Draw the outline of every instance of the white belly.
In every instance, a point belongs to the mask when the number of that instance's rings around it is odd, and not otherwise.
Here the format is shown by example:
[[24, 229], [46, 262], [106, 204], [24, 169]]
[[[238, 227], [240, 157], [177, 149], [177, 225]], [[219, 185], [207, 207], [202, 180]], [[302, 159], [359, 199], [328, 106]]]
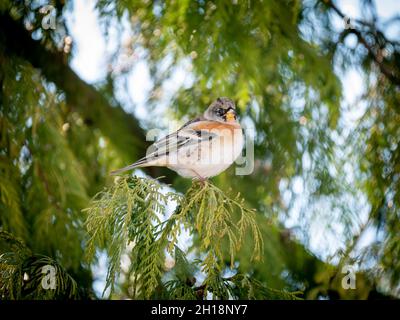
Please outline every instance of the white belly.
[[241, 153], [243, 146], [243, 134], [241, 129], [236, 129], [232, 131], [228, 130], [220, 135], [220, 138], [218, 138], [195, 145], [180, 151], [177, 156], [177, 164], [170, 164], [168, 167], [175, 171], [183, 177], [196, 178], [206, 178], [215, 176], [227, 169], [237, 158]]

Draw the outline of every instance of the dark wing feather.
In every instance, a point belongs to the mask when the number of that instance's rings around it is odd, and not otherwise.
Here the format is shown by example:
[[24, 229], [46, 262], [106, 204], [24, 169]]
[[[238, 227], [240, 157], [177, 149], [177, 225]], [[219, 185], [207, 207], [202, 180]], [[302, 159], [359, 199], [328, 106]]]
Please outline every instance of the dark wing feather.
[[132, 169], [136, 167], [144, 166], [149, 163], [162, 157], [167, 156], [172, 152], [178, 151], [178, 148], [187, 147], [195, 145], [205, 141], [209, 141], [218, 135], [215, 134], [206, 130], [198, 130], [190, 128], [191, 125], [204, 120], [204, 117], [199, 117], [186, 123], [178, 130], [155, 142], [148, 148], [147, 155], [134, 163], [128, 166], [118, 170], [112, 172], [112, 174], [116, 174]]
[[198, 144], [205, 141], [209, 141], [217, 136], [215, 133], [210, 132], [206, 130], [195, 130], [185, 126], [175, 132], [169, 135], [156, 142], [149, 147], [147, 156], [145, 157], [148, 161], [153, 160], [160, 157], [167, 156], [172, 152], [176, 152], [179, 148], [191, 146]]

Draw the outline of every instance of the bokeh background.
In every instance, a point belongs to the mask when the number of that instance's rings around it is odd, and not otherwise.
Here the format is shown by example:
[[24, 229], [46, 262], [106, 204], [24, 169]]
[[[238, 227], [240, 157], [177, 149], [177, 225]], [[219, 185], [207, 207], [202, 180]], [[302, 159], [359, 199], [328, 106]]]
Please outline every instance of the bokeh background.
[[[101, 297], [107, 269], [107, 256], [100, 251], [96, 265], [89, 265], [84, 261], [85, 238], [85, 209], [95, 194], [113, 181], [108, 172], [136, 160], [144, 154], [149, 143], [145, 138], [147, 131], [156, 128], [165, 134], [203, 111], [214, 98], [226, 96], [236, 100], [242, 125], [254, 133], [255, 167], [252, 175], [236, 176], [234, 166], [212, 181], [222, 189], [240, 191], [249, 206], [256, 208], [265, 244], [264, 261], [250, 264], [247, 254], [238, 257], [238, 264], [257, 279], [278, 290], [303, 291], [306, 299], [354, 299], [395, 298], [400, 296], [400, 32], [400, 4], [397, 0], [307, 1], [293, 0], [277, 1], [235, 0], [213, 1], [120, 1], [96, 0], [14, 1], [2, 0], [0, 7], [0, 193], [0, 229], [20, 239], [34, 252], [55, 259], [76, 281], [88, 297]], [[164, 189], [184, 192], [191, 183], [167, 170], [151, 168], [134, 174], [154, 177], [163, 176]], [[342, 286], [343, 266], [351, 266], [356, 274], [356, 288], [347, 290]], [[114, 298], [129, 298], [129, 279], [122, 274]], [[190, 234], [182, 234], [182, 250], [190, 250]], [[130, 259], [127, 254], [122, 261], [123, 270], [129, 268]]]

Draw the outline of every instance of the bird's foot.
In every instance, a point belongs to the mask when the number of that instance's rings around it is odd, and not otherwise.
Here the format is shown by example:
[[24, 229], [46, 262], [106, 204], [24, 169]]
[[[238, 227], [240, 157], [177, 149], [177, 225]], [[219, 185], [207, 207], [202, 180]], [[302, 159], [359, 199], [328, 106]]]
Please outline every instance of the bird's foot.
[[209, 179], [205, 178], [202, 177], [198, 180], [202, 187], [203, 187], [207, 184], [208, 180]]
[[193, 180], [198, 181], [203, 188], [206, 184], [208, 180], [208, 178], [203, 177], [200, 175], [194, 170], [192, 171], [195, 173], [196, 177], [193, 178]]

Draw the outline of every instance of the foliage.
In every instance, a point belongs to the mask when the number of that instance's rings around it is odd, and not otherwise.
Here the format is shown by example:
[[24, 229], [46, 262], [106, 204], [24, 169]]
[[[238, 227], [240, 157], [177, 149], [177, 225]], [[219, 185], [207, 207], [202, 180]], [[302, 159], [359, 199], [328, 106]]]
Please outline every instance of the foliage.
[[[164, 194], [160, 191], [160, 184], [150, 179], [135, 177], [120, 177], [109, 190], [105, 190], [97, 195], [89, 208], [84, 210], [88, 212], [87, 226], [89, 237], [87, 249], [89, 260], [93, 260], [97, 247], [105, 248], [110, 259], [105, 291], [109, 286], [113, 294], [115, 280], [120, 270], [121, 256], [126, 250], [131, 259], [130, 276], [132, 280], [132, 296], [150, 298], [159, 287], [163, 273], [165, 254], [175, 254], [175, 263], [187, 273], [185, 281], [193, 276], [185, 266], [187, 261], [182, 252], [177, 246], [178, 238], [184, 228], [197, 239], [193, 248], [199, 257], [196, 261], [199, 268], [206, 276], [203, 283], [205, 296], [208, 290], [216, 297], [229, 297], [220, 291], [225, 282], [220, 276], [225, 266], [225, 261], [230, 259], [230, 268], [234, 269], [235, 257], [242, 244], [245, 234], [250, 232], [254, 242], [253, 257], [259, 260], [262, 249], [262, 239], [260, 231], [255, 221], [255, 212], [246, 208], [243, 201], [238, 194], [235, 198], [230, 198], [214, 185], [208, 182], [194, 183], [183, 197], [171, 192]], [[169, 282], [165, 285], [172, 296], [182, 299], [190, 296], [190, 292], [182, 288], [178, 290], [173, 282]], [[167, 220], [161, 222], [161, 217], [166, 214], [166, 204], [177, 201], [177, 208]], [[228, 259], [224, 253], [223, 241], [227, 241]]]
[[[24, 299], [28, 300], [37, 299], [41, 300], [46, 299], [78, 299], [80, 296], [77, 283], [65, 270], [65, 269], [54, 260], [46, 256], [34, 254], [19, 240], [15, 238], [7, 232], [0, 231], [0, 299], [19, 300]], [[46, 277], [54, 273], [54, 288], [48, 288], [42, 284], [47, 282]], [[46, 271], [48, 267], [54, 268], [51, 274]]]
[[[342, 20], [347, 14], [332, 0], [234, 1], [176, 1], [98, 0], [96, 7], [107, 43], [115, 44], [115, 51], [107, 54], [107, 75], [99, 82], [88, 84], [68, 64], [79, 52], [67, 16], [74, 13], [72, 0], [15, 1], [3, 0], [0, 4], [0, 208], [0, 231], [9, 233], [10, 239], [19, 238], [25, 246], [2, 249], [3, 270], [13, 270], [13, 275], [20, 278], [22, 268], [32, 275], [47, 261], [72, 277], [81, 297], [90, 297], [97, 270], [83, 258], [86, 247], [89, 260], [102, 254], [107, 256], [110, 266], [106, 286], [113, 290], [112, 298], [152, 297], [192, 299], [205, 296], [207, 290], [209, 297], [292, 298], [291, 292], [302, 291], [307, 299], [329, 298], [360, 299], [392, 296], [399, 297], [400, 261], [399, 107], [400, 47], [397, 35], [390, 31], [397, 28], [400, 19], [380, 17], [378, 8], [382, 2], [360, 1], [360, 17], [351, 21], [354, 28], [345, 28]], [[100, 193], [87, 211], [91, 198], [112, 181], [108, 171], [134, 161], [146, 152], [145, 129], [166, 128], [169, 120], [185, 121], [202, 112], [210, 101], [223, 94], [236, 100], [241, 121], [254, 139], [254, 172], [247, 176], [235, 176], [232, 167], [205, 186], [192, 185], [167, 170], [148, 168], [143, 172], [155, 178], [166, 174], [169, 192], [158, 181], [121, 179], [112, 187]], [[33, 277], [32, 290], [17, 283], [3, 282], [7, 298], [64, 298], [76, 296], [68, 289], [63, 293], [42, 292], [37, 285], [40, 277]], [[146, 113], [132, 101], [132, 92], [138, 93], [130, 75], [138, 64], [148, 67], [152, 86], [148, 93], [144, 92]], [[357, 268], [357, 290], [344, 290], [341, 286], [341, 265], [352, 264]], [[55, 7], [56, 29], [44, 29], [42, 7], [48, 5]], [[189, 232], [189, 250], [179, 250], [179, 236]], [[246, 204], [221, 192], [231, 188], [240, 193]], [[349, 84], [341, 82], [349, 73], [361, 76]], [[360, 95], [356, 98], [353, 86], [360, 82]], [[170, 202], [180, 204], [170, 216]], [[101, 203], [106, 204], [107, 210], [94, 209]], [[184, 82], [174, 81], [183, 73], [186, 77]], [[215, 216], [205, 209], [211, 205]], [[166, 265], [173, 258], [175, 266]]]
[[121, 256], [129, 242], [133, 243], [131, 254], [136, 258], [134, 269], [136, 277], [134, 281], [143, 292], [141, 296], [149, 296], [156, 287], [162, 270], [163, 260], [162, 243], [156, 239], [156, 234], [160, 221], [159, 214], [163, 211], [166, 201], [170, 199], [170, 195], [165, 196], [159, 192], [160, 186], [155, 181], [139, 178], [127, 179], [123, 178], [118, 180], [110, 190], [105, 190], [97, 195], [90, 208], [86, 209], [88, 216], [86, 224], [89, 236], [87, 251], [89, 260], [93, 259], [97, 245], [106, 248], [110, 260], [105, 291], [110, 286], [113, 292], [115, 278], [120, 269]]

